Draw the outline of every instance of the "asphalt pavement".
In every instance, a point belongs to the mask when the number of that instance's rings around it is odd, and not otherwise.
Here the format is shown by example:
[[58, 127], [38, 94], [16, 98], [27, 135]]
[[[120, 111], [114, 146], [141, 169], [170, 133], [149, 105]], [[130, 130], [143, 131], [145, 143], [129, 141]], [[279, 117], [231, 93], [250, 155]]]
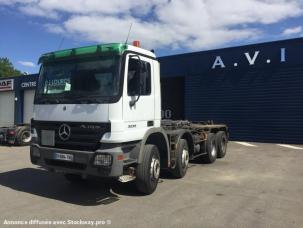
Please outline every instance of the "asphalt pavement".
[[219, 159], [213, 164], [192, 163], [184, 179], [175, 179], [166, 174], [162, 177], [155, 193], [148, 196], [141, 195], [135, 191], [132, 183], [124, 184], [108, 181], [91, 181], [76, 185], [70, 184], [60, 173], [50, 173], [30, 163], [29, 156], [29, 147], [14, 147], [0, 146], [0, 227], [28, 227], [39, 224], [43, 227], [253, 227], [303, 227], [303, 153], [302, 146], [253, 143], [246, 143], [229, 142], [228, 147], [228, 153], [224, 159]]

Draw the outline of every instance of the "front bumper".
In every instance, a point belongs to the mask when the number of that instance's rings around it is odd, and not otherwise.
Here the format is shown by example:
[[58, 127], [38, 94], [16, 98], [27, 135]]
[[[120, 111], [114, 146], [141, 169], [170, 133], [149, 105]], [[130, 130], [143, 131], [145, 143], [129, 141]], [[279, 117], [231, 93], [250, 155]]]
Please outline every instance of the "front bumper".
[[[32, 144], [30, 148], [30, 152], [31, 162], [34, 164], [42, 166], [42, 167], [52, 171], [57, 171], [67, 173], [72, 173], [84, 175], [88, 175], [102, 177], [119, 177], [123, 174], [124, 161], [120, 159], [122, 155], [123, 158], [128, 157], [128, 154], [123, 153], [122, 147], [116, 147], [108, 149], [100, 149], [96, 151], [79, 151], [73, 150], [44, 147], [36, 144]], [[110, 154], [112, 157], [112, 162], [110, 166], [98, 166], [94, 165], [94, 159], [97, 154]], [[74, 158], [72, 162], [68, 161], [58, 160], [54, 158], [54, 153], [72, 154]], [[39, 156], [36, 155], [39, 154]]]

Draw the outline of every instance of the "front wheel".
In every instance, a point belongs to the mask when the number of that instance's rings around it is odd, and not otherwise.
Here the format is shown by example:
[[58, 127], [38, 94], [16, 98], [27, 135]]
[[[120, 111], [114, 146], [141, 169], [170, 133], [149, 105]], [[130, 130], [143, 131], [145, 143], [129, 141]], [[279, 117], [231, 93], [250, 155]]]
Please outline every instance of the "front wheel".
[[159, 180], [160, 172], [160, 160], [158, 147], [155, 145], [147, 144], [144, 149], [142, 162], [137, 166], [136, 175], [136, 184], [138, 191], [139, 191], [145, 194], [152, 194], [155, 190], [157, 186]]

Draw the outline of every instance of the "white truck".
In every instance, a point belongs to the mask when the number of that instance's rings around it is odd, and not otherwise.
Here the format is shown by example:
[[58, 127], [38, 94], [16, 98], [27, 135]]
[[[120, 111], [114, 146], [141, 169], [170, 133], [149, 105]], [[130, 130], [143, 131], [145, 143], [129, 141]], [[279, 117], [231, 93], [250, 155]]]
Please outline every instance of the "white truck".
[[[228, 127], [223, 124], [214, 124], [210, 122], [197, 122], [165, 120], [161, 120], [160, 65], [154, 53], [139, 47], [135, 41], [136, 46], [120, 43], [83, 47], [52, 52], [42, 55], [39, 60], [41, 64], [40, 74], [34, 102], [34, 116], [31, 123], [32, 142], [30, 149], [31, 162], [41, 166], [50, 171], [62, 172], [68, 180], [72, 182], [82, 180], [91, 176], [115, 178], [122, 182], [135, 181], [137, 190], [145, 194], [150, 194], [154, 192], [157, 186], [161, 170], [169, 170], [177, 179], [185, 176], [190, 160], [197, 159], [207, 163], [212, 163], [218, 158], [223, 158], [226, 153], [228, 138]], [[172, 94], [179, 92], [171, 90]]]

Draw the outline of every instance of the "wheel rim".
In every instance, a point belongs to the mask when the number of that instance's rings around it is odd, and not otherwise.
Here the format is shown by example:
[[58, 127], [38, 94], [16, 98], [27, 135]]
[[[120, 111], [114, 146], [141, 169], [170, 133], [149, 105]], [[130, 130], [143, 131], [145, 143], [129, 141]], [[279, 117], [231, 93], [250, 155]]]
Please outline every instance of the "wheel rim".
[[189, 160], [189, 152], [187, 148], [183, 148], [182, 153], [182, 167], [184, 168], [188, 166]]
[[25, 133], [24, 131], [21, 138], [23, 143], [29, 143], [31, 140], [31, 135], [29, 131], [25, 131]]
[[212, 145], [211, 156], [214, 157], [216, 156], [216, 148], [214, 144], [214, 142]]
[[158, 159], [154, 157], [153, 157], [151, 161], [151, 165], [150, 172], [151, 179], [155, 180], [159, 178], [160, 172], [160, 163], [159, 159]]

